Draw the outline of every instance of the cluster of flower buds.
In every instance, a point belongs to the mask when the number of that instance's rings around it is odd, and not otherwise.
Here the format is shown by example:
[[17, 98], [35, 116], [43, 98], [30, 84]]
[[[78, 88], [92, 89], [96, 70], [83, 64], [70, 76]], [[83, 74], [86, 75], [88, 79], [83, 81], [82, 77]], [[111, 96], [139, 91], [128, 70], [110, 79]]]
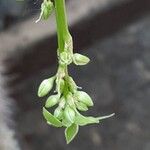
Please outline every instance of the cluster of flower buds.
[[[49, 78], [44, 80], [40, 85], [38, 91], [38, 96], [41, 97], [48, 96], [46, 95], [50, 94], [51, 90], [54, 89], [54, 95], [50, 95], [47, 99], [44, 107], [43, 108], [43, 115], [48, 124], [53, 126], [56, 127], [65, 127], [65, 135], [67, 143], [70, 143], [74, 138], [77, 134], [79, 129], [79, 126], [83, 126], [88, 124], [99, 123], [101, 119], [102, 120], [110, 117], [114, 115], [114, 114], [107, 116], [100, 117], [84, 116], [81, 113], [81, 111], [86, 111], [90, 108], [89, 107], [93, 106], [93, 102], [91, 98], [87, 93], [83, 91], [78, 87], [73, 79], [68, 73], [68, 68], [67, 68], [72, 62], [76, 65], [86, 65], [91, 60], [86, 56], [82, 55], [78, 53], [73, 54], [73, 45], [72, 38], [68, 30], [65, 26], [62, 26], [63, 22], [62, 18], [58, 19], [61, 15], [60, 11], [62, 7], [57, 8], [60, 4], [64, 5], [61, 0], [57, 1], [57, 0], [54, 2], [60, 2], [62, 3], [54, 3], [58, 5], [56, 6], [58, 12], [59, 10], [59, 15], [57, 19], [56, 20], [60, 23], [61, 21], [61, 24], [60, 29], [63, 31], [59, 33], [63, 35], [61, 35], [61, 39], [59, 45], [58, 54], [57, 52], [59, 64], [58, 70], [55, 76]], [[41, 6], [41, 13], [39, 18], [37, 22], [41, 19], [48, 19], [54, 8], [53, 3], [51, 0], [43, 0], [43, 2]], [[50, 113], [49, 109], [53, 107], [53, 108]]]
[[[72, 57], [66, 52], [62, 52], [60, 55], [60, 61], [59, 59], [60, 65], [58, 71], [56, 75], [48, 79], [45, 79], [40, 85], [38, 91], [38, 95], [39, 97], [43, 97], [49, 94], [55, 84], [55, 94], [48, 97], [45, 104], [45, 107], [43, 107], [43, 114], [48, 124], [57, 127], [66, 127], [65, 134], [67, 142], [68, 143], [73, 140], [73, 139], [76, 135], [78, 133], [79, 127], [79, 126], [83, 126], [88, 124], [99, 123], [100, 120], [105, 119], [112, 116], [113, 114], [111, 115], [102, 117], [98, 117], [84, 116], [79, 113], [82, 111], [86, 111], [90, 108], [89, 107], [93, 106], [93, 102], [91, 98], [86, 92], [82, 91], [81, 90], [76, 84], [72, 77], [66, 74], [65, 71], [65, 66], [71, 63], [72, 62], [77, 65], [83, 65], [87, 64], [90, 60], [89, 58], [83, 55], [76, 53], [72, 55]], [[55, 108], [53, 113], [51, 113], [47, 110], [52, 107], [53, 107]]]

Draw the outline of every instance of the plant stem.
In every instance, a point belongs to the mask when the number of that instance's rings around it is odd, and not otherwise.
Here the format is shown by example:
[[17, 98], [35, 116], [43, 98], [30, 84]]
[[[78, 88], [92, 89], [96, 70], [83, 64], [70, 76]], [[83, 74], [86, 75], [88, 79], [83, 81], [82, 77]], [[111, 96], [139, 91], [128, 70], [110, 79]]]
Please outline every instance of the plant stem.
[[[57, 32], [58, 43], [58, 47], [57, 54], [59, 59], [60, 53], [61, 53], [65, 51], [65, 52], [69, 53], [70, 51], [70, 49], [72, 53], [72, 38], [69, 32], [67, 18], [66, 13], [66, 9], [65, 0], [54, 0], [55, 4], [55, 12], [56, 16]], [[65, 76], [68, 76], [68, 67], [66, 64], [64, 67]], [[70, 48], [71, 46], [71, 49]], [[60, 64], [59, 65], [60, 67]]]
[[70, 34], [68, 28], [68, 24], [66, 14], [65, 0], [55, 0], [55, 6], [56, 20], [57, 28], [58, 44], [58, 54], [59, 54], [64, 51], [66, 41], [69, 39], [66, 39], [70, 37]]

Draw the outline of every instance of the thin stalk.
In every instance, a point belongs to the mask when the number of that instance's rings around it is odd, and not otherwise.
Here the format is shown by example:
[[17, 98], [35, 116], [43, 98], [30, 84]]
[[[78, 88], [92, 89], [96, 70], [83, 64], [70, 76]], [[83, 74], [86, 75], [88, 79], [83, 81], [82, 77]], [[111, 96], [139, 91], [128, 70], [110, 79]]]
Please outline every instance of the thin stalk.
[[[68, 43], [69, 40], [71, 36], [70, 35], [68, 27], [68, 23], [67, 19], [66, 10], [65, 0], [54, 0], [55, 4], [55, 10], [56, 18], [57, 30], [58, 46], [57, 54], [59, 58], [60, 53], [62, 53], [65, 49], [65, 44]], [[65, 76], [68, 76], [68, 67], [66, 64], [64, 68], [66, 70], [64, 70], [65, 72]]]
[[55, 8], [56, 20], [57, 28], [58, 44], [58, 50], [59, 54], [64, 51], [65, 43], [70, 34], [68, 28], [68, 24], [66, 14], [65, 0], [55, 0]]

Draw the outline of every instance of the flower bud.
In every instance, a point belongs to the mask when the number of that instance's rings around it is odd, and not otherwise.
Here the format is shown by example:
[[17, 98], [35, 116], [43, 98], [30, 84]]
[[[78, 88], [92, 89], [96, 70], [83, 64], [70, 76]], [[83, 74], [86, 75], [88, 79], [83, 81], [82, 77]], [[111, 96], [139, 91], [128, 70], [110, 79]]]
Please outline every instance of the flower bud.
[[69, 53], [65, 52], [62, 52], [60, 55], [60, 60], [62, 64], [66, 64], [69, 65], [72, 61], [72, 59]]
[[89, 63], [90, 59], [86, 56], [76, 53], [73, 55], [73, 62], [77, 65], [87, 65], [85, 64]]
[[65, 107], [66, 101], [64, 97], [61, 97], [59, 104], [59, 107], [63, 109]]
[[68, 79], [69, 87], [71, 92], [75, 93], [77, 90], [77, 86], [75, 82], [72, 77], [69, 76]]
[[66, 100], [68, 104], [71, 108], [76, 108], [75, 105], [73, 97], [71, 92], [69, 92], [67, 96], [67, 100]]
[[38, 96], [41, 97], [45, 96], [50, 92], [53, 87], [53, 82], [54, 84], [55, 77], [51, 77], [51, 78], [43, 80], [39, 87], [38, 92]]
[[77, 100], [87, 105], [88, 106], [93, 106], [94, 105], [92, 100], [90, 96], [85, 92], [81, 91], [77, 91], [74, 95]]
[[69, 122], [74, 123], [75, 119], [75, 111], [71, 108], [68, 106], [67, 106], [64, 111], [64, 115], [65, 119]]
[[57, 107], [54, 112], [54, 116], [60, 120], [60, 118], [61, 120], [63, 116], [63, 112], [62, 108], [58, 107]]
[[36, 23], [40, 21], [42, 19], [47, 20], [51, 14], [54, 8], [54, 6], [52, 2], [50, 1], [52, 0], [44, 0], [44, 1], [41, 5], [41, 11], [40, 16], [36, 22]]
[[78, 110], [83, 111], [87, 111], [88, 109], [88, 107], [86, 106], [87, 105], [81, 102], [76, 102], [76, 106]]
[[47, 20], [51, 14], [53, 10], [54, 7], [52, 2], [49, 0], [45, 0], [47, 1], [44, 1], [41, 7], [42, 12], [43, 10], [42, 18], [45, 20]]
[[58, 103], [60, 96], [58, 95], [53, 95], [49, 97], [46, 102], [45, 107], [48, 108], [52, 107]]

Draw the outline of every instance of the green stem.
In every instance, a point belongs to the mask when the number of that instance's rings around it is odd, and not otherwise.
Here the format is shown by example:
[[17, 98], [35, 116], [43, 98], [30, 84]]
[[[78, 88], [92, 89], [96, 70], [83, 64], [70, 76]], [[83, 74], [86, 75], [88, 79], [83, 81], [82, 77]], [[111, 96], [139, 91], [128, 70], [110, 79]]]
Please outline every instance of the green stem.
[[[58, 47], [57, 54], [59, 59], [60, 52], [61, 54], [62, 52], [67, 51], [68, 53], [72, 52], [72, 38], [69, 32], [67, 19], [66, 12], [65, 0], [54, 0], [55, 4], [55, 11], [56, 17], [57, 31], [58, 43]], [[66, 64], [64, 68], [65, 76], [68, 76], [68, 67]], [[66, 45], [67, 43], [67, 47], [66, 49]]]
[[66, 14], [65, 0], [55, 0], [55, 6], [56, 20], [57, 28], [58, 44], [58, 54], [59, 54], [64, 51], [65, 43], [68, 39], [66, 39], [70, 37], [70, 34], [68, 28], [68, 24]]

